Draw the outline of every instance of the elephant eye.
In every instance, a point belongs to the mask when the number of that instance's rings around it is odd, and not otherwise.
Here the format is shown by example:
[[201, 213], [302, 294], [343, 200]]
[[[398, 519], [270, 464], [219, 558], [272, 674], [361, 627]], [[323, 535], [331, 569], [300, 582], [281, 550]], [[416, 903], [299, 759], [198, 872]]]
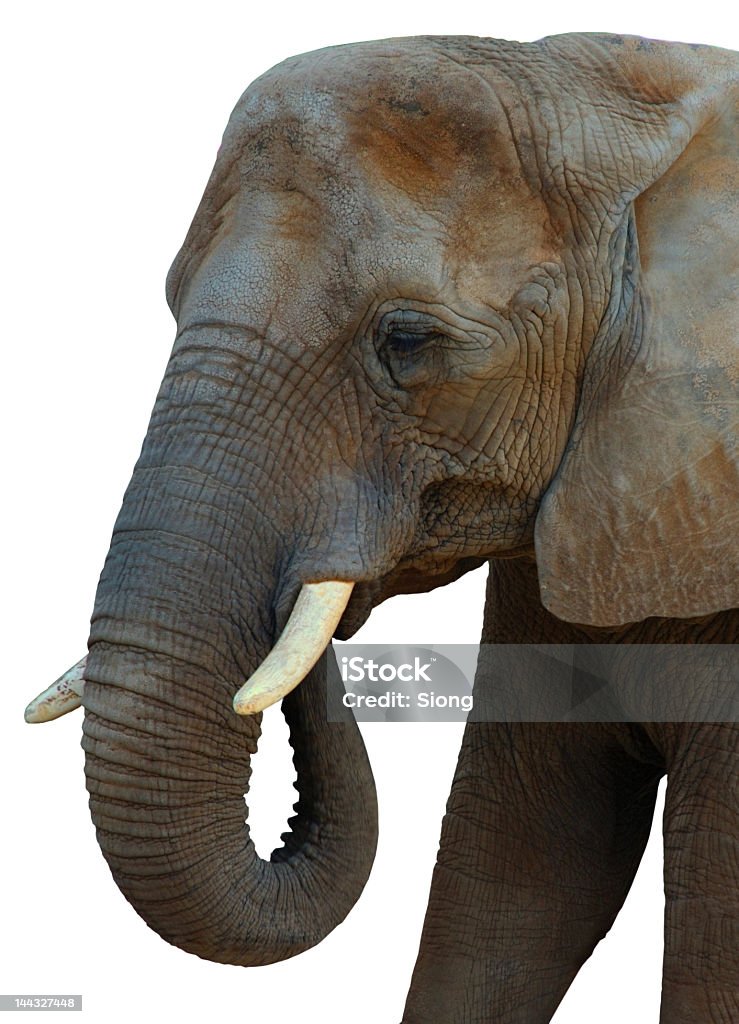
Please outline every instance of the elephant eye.
[[441, 324], [429, 316], [422, 315], [415, 311], [404, 311], [400, 310], [384, 317], [377, 328], [376, 340], [377, 352], [387, 372], [397, 386], [405, 389], [428, 384], [443, 368], [447, 337]]
[[391, 328], [386, 335], [385, 346], [398, 356], [412, 356], [419, 352], [427, 345], [440, 337], [439, 333], [426, 330], [415, 331], [406, 329]]

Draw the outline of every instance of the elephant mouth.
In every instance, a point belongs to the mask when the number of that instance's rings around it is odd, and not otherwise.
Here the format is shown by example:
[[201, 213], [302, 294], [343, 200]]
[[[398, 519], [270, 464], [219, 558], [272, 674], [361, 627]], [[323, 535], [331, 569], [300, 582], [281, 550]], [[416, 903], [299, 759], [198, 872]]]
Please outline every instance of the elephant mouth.
[[356, 583], [346, 608], [336, 628], [334, 635], [338, 640], [348, 640], [367, 622], [374, 607], [384, 599], [383, 590], [383, 582], [381, 578]]
[[[357, 581], [355, 585], [345, 611], [338, 624], [334, 634], [337, 639], [344, 641], [349, 640], [366, 622], [374, 608], [385, 600], [398, 595], [423, 593], [454, 582], [463, 575], [478, 568], [486, 562], [492, 553], [451, 558], [447, 561], [437, 562], [411, 559], [397, 563], [390, 572], [372, 579]], [[515, 550], [516, 556], [530, 549], [521, 547]]]

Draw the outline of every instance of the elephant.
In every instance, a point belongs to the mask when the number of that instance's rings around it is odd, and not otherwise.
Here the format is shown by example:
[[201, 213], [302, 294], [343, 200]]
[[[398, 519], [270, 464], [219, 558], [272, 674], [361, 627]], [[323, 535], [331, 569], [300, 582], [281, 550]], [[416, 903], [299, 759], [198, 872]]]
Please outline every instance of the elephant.
[[[529, 43], [470, 37], [413, 37], [336, 46], [288, 59], [251, 84], [235, 107], [199, 208], [167, 278], [167, 299], [177, 324], [174, 346], [98, 584], [87, 656], [26, 708], [27, 721], [48, 721], [83, 704], [87, 788], [99, 844], [122, 894], [166, 941], [214, 962], [255, 967], [294, 956], [325, 938], [357, 901], [371, 870], [378, 830], [373, 776], [354, 717], [326, 720], [326, 645], [354, 634], [377, 604], [396, 594], [428, 592], [488, 562], [485, 644], [644, 645], [714, 645], [728, 651], [739, 633], [736, 394], [737, 56], [717, 48], [602, 34], [567, 34]], [[468, 721], [450, 796], [404, 1024], [548, 1022], [576, 973], [616, 918], [644, 850], [659, 780], [669, 777], [664, 823], [666, 904], [662, 1023], [739, 1020], [739, 801], [737, 720], [720, 721]], [[263, 709], [280, 700], [290, 730], [300, 794], [282, 846], [266, 861], [257, 856], [243, 814]]]

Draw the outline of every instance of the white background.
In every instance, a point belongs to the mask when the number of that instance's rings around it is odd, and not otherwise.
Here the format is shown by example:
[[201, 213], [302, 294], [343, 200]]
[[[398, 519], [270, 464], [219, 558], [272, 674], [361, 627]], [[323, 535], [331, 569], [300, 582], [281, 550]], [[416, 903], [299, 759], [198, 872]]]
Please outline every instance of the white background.
[[[164, 278], [202, 194], [230, 110], [247, 84], [269, 66], [294, 53], [351, 40], [426, 33], [492, 35], [526, 40], [569, 30], [611, 30], [739, 48], [739, 29], [717, 5], [596, 4], [530, 2], [501, 9], [491, 3], [376, 0], [364, 7], [211, 1], [196, 3], [29, 3], [6, 9], [2, 29], [4, 221], [2, 259], [4, 461], [2, 475], [5, 701], [0, 723], [3, 840], [0, 903], [0, 992], [83, 993], [88, 1022], [245, 1019], [398, 1024], [414, 960], [442, 816], [462, 728], [455, 725], [366, 724], [363, 729], [379, 787], [381, 846], [367, 890], [346, 922], [315, 949], [281, 965], [249, 970], [210, 964], [169, 946], [142, 922], [119, 893], [99, 852], [86, 806], [79, 712], [48, 726], [26, 726], [21, 717], [26, 702], [84, 653], [94, 591], [119, 503], [141, 443], [175, 330], [163, 296]], [[657, 1022], [661, 947], [661, 851], [656, 833], [627, 906], [561, 1005], [555, 1024]], [[476, 642], [481, 622], [484, 570], [434, 594], [393, 600], [376, 611], [357, 641]], [[268, 853], [282, 828], [294, 794], [289, 787], [288, 753], [279, 711], [266, 715], [266, 741], [256, 761], [252, 820], [259, 850]]]

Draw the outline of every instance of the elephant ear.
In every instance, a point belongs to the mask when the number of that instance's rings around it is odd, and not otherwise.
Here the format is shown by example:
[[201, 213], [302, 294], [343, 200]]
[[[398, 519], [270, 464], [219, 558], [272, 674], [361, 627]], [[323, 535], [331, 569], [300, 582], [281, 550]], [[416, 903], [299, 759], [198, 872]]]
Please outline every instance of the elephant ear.
[[[534, 532], [542, 603], [561, 620], [609, 627], [653, 616], [692, 618], [739, 605], [739, 474], [737, 461], [739, 362], [738, 332], [739, 272], [737, 261], [739, 218], [739, 153], [737, 145], [737, 55], [722, 50], [624, 39], [610, 47], [602, 40], [594, 49], [609, 52], [608, 60], [593, 61], [593, 101], [614, 113], [611, 122], [618, 136], [608, 141], [636, 185], [631, 195], [623, 194], [632, 237], [634, 301], [628, 327], [606, 346], [595, 344], [587, 358], [580, 401], [568, 448], [540, 507]], [[649, 135], [637, 130], [644, 120], [652, 121]]]

